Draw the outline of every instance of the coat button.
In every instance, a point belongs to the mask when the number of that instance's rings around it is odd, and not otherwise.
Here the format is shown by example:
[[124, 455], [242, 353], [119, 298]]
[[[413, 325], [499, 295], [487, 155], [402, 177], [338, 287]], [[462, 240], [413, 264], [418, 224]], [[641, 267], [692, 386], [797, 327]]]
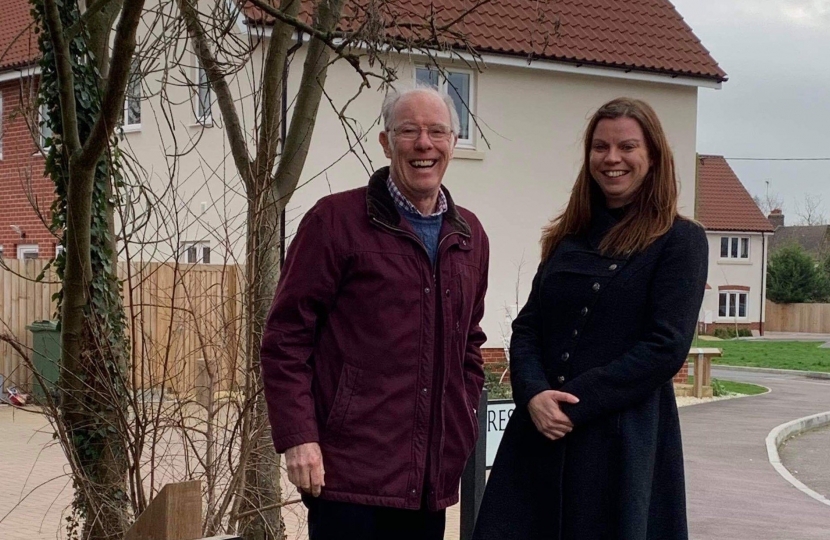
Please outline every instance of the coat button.
[[560, 383], [564, 383], [565, 381], [565, 377], [560, 375], [560, 376], [557, 377], [557, 381]]
[[572, 333], [573, 337], [577, 337], [579, 333], [577, 329], [574, 329]]
[[446, 296], [449, 297], [450, 295], [450, 289], [447, 289], [446, 292]]
[[561, 360], [564, 361], [568, 361], [569, 357], [569, 353], [568, 352], [564, 352], [561, 356]]
[[618, 267], [618, 265], [617, 264], [613, 264], [609, 266], [609, 270], [613, 271], [617, 269]]
[[415, 495], [417, 493], [416, 489], [412, 489], [411, 492], [411, 494]]
[[427, 394], [428, 393], [428, 389], [427, 387], [423, 387], [421, 390], [423, 394]]
[[599, 283], [594, 283], [592, 286], [592, 290], [595, 292], [599, 291], [601, 286], [600, 285]]
[[429, 294], [430, 293], [430, 289], [429, 288], [425, 288], [424, 290], [425, 294]]
[[582, 316], [583, 316], [587, 315], [588, 311], [588, 309], [587, 307], [583, 307], [580, 312]]

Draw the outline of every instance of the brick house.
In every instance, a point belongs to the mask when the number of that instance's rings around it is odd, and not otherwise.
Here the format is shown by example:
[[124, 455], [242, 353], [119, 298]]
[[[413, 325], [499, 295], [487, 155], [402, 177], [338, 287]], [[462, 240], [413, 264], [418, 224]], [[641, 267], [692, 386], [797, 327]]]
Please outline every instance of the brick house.
[[4, 18], [0, 30], [0, 51], [6, 51], [0, 59], [0, 248], [3, 258], [48, 258], [54, 255], [57, 241], [44, 223], [49, 223], [54, 190], [52, 182], [43, 176], [44, 161], [35, 128], [37, 116], [34, 112], [34, 99], [36, 95], [38, 50], [36, 37], [32, 29], [28, 2], [14, 2], [4, 6]]
[[774, 228], [755, 203], [723, 156], [699, 155], [698, 165], [696, 217], [705, 227], [709, 241], [709, 275], [700, 318], [702, 333], [711, 334], [717, 328], [748, 329], [757, 334], [763, 334], [765, 315], [767, 254]]

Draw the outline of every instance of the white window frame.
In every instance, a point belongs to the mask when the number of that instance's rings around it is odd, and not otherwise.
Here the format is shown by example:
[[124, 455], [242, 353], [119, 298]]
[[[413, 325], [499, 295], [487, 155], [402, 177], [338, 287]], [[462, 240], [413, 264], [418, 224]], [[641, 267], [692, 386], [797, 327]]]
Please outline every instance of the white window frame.
[[3, 258], [4, 253], [4, 249], [3, 245], [0, 245], [0, 260], [4, 259]]
[[39, 246], [36, 244], [21, 244], [17, 246], [17, 259], [33, 259], [31, 257], [27, 257], [27, 255], [35, 255], [33, 258], [35, 259], [39, 258]]
[[[136, 57], [132, 62], [124, 100], [124, 108], [122, 120], [122, 128], [124, 132], [129, 132], [140, 131], [142, 127], [141, 118], [141, 100], [142, 96], [141, 89], [140, 65]], [[138, 108], [138, 123], [129, 123], [129, 112], [131, 102], [137, 102]], [[137, 95], [133, 94], [131, 99], [130, 91], [132, 83], [137, 83], [136, 86], [138, 93]]]
[[[448, 68], [442, 67], [440, 71], [435, 66], [425, 65], [415, 65], [413, 72], [413, 80], [417, 81], [417, 70], [422, 69], [437, 71], [439, 76], [439, 90], [446, 95], [449, 91], [449, 83], [443, 74], [448, 73], [455, 73], [464, 74], [469, 76], [469, 103], [467, 103], [467, 111], [461, 111], [468, 115], [468, 120], [469, 138], [463, 138], [459, 137], [457, 143], [457, 147], [474, 149], [476, 140], [474, 116], [476, 115], [476, 73], [472, 70], [460, 68]], [[459, 113], [459, 120], [461, 123], [461, 116]]]
[[[209, 242], [203, 241], [186, 241], [180, 243], [180, 250], [179, 261], [188, 264], [211, 264], [211, 259], [212, 251]], [[205, 256], [207, 253], [207, 261], [205, 261]]]
[[[747, 261], [751, 260], [751, 237], [747, 236], [733, 236], [723, 235], [720, 237], [719, 254], [719, 258], [722, 260]], [[727, 253], [724, 257], [722, 249], [724, 240], [727, 240]], [[742, 244], [746, 241], [746, 256], [743, 256]], [[732, 255], [734, 246], [737, 256]]]
[[[197, 59], [196, 74], [196, 91], [195, 95], [196, 103], [196, 123], [205, 126], [213, 126], [213, 121], [212, 109], [213, 95], [212, 88], [210, 87], [207, 74]], [[202, 96], [203, 86], [207, 95], [207, 107], [205, 111], [202, 108], [204, 101]], [[204, 83], [201, 81], [204, 74]]]
[[[719, 291], [718, 300], [718, 319], [723, 320], [746, 320], [749, 316], [749, 291], [743, 290], [730, 290], [726, 289]], [[726, 310], [726, 315], [720, 315], [721, 298], [725, 296], [726, 300], [725, 304]], [[745, 311], [744, 315], [740, 315], [740, 295], [745, 296], [744, 301]], [[731, 309], [729, 308], [734, 308], [734, 315], [730, 315]]]

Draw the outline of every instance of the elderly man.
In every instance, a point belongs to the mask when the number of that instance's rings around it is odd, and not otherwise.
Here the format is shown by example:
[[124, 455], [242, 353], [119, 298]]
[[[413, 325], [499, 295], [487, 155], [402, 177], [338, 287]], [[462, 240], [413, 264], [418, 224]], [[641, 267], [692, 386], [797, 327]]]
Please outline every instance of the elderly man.
[[262, 368], [274, 443], [278, 452], [285, 452], [289, 478], [302, 492], [308, 511], [310, 540], [341, 539], [442, 539], [444, 534], [445, 508], [457, 502], [460, 476], [478, 435], [476, 411], [483, 383], [483, 366], [480, 347], [486, 338], [479, 325], [483, 314], [489, 255], [488, 239], [474, 214], [455, 205], [442, 181], [456, 145], [459, 119], [450, 98], [428, 87], [388, 95], [383, 106], [384, 130], [378, 138], [391, 165], [375, 172], [365, 187], [325, 197], [306, 213], [291, 244], [264, 335], [262, 347]]

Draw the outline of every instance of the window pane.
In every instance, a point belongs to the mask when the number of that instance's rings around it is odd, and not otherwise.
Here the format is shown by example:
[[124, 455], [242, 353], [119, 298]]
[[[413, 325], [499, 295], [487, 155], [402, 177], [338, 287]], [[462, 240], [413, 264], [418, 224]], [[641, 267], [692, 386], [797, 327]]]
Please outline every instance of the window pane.
[[729, 317], [735, 317], [736, 315], [736, 294], [734, 293], [729, 293], [728, 295], [729, 299], [729, 303], [728, 307]]
[[200, 120], [211, 120], [211, 108], [212, 94], [207, 75], [204, 69], [199, 68], [198, 95], [198, 115]]
[[731, 238], [731, 250], [730, 254], [731, 258], [738, 258], [738, 238]]
[[416, 80], [420, 83], [431, 86], [435, 88], [439, 88], [439, 71], [427, 68], [416, 68]]
[[201, 262], [205, 264], [209, 264], [210, 262], [210, 247], [208, 246], [203, 246], [202, 249], [202, 260]]
[[748, 255], [749, 249], [749, 238], [741, 238], [741, 253], [740, 257], [743, 258], [747, 258], [750, 256]]
[[738, 317], [747, 317], [747, 294], [742, 293], [738, 295], [739, 297], [739, 302]]
[[469, 116], [470, 92], [470, 74], [449, 72], [448, 74], [447, 91], [453, 101], [460, 120], [460, 124], [459, 139], [470, 139], [470, 120]]
[[190, 263], [197, 263], [197, 250], [195, 245], [192, 245], [187, 248], [186, 253], [186, 258], [185, 262]]
[[722, 237], [721, 240], [721, 244], [720, 257], [724, 258], [728, 257], [729, 247], [729, 238], [727, 237]]
[[39, 116], [41, 140], [40, 143], [42, 148], [46, 148], [50, 143], [49, 139], [51, 139], [53, 135], [53, 131], [49, 125], [49, 117], [48, 110], [45, 105], [40, 108], [40, 112]]
[[727, 293], [719, 293], [719, 308], [718, 313], [719, 317], [726, 317], [727, 313]]
[[130, 125], [141, 124], [141, 107], [140, 103], [141, 95], [141, 77], [140, 66], [138, 60], [134, 59], [131, 66], [130, 78], [127, 89], [126, 104], [126, 113], [125, 124]]

